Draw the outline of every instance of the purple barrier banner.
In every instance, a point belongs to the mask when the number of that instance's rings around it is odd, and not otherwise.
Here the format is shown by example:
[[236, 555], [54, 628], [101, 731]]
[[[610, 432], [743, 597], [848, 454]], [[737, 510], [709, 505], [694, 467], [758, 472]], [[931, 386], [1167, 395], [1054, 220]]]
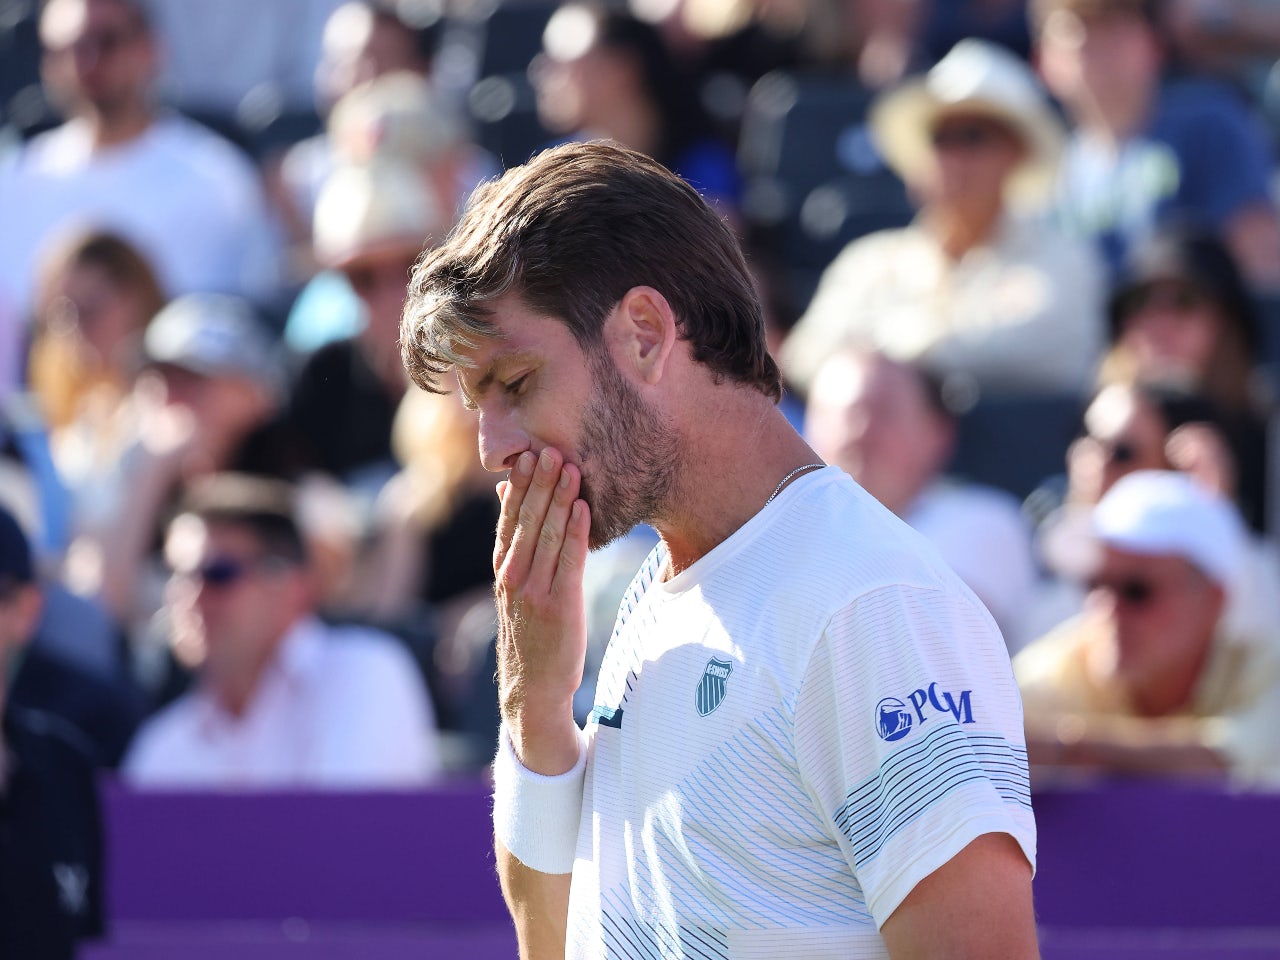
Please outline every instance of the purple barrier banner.
[[195, 921], [300, 918], [315, 920], [387, 923], [509, 924], [495, 875], [488, 786], [469, 782], [425, 792], [383, 793], [140, 793], [110, 783], [104, 791], [108, 852], [107, 915], [117, 921]]
[[[148, 960], [181, 955], [186, 960], [247, 960], [278, 956], [380, 960], [404, 956], [466, 956], [470, 960], [515, 956], [515, 941], [494, 873], [488, 786], [467, 781], [423, 793], [141, 793], [108, 783], [104, 792], [107, 832], [109, 941], [85, 951], [85, 960]], [[1040, 843], [1035, 891], [1046, 960], [1143, 960], [1160, 956], [1209, 956], [1247, 960], [1280, 954], [1280, 796], [1234, 794], [1219, 789], [1133, 783], [1034, 793]]]
[[1222, 789], [1134, 782], [1109, 784], [1095, 789], [1038, 792], [1033, 795], [1038, 831], [1038, 869], [1035, 884], [1037, 915], [1043, 925], [1067, 927], [1280, 928], [1280, 795], [1230, 793]]

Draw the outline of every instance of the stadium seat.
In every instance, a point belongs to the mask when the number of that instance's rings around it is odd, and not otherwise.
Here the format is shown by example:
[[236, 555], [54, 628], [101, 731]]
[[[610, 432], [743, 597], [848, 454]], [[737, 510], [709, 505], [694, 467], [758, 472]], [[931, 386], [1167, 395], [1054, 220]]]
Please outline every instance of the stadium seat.
[[1079, 429], [1084, 403], [1080, 395], [1070, 394], [993, 394], [977, 396], [971, 407], [960, 416], [957, 446], [949, 472], [957, 477], [997, 487], [1024, 499], [1047, 480], [1064, 473], [1066, 451]]
[[504, 168], [524, 163], [535, 152], [548, 145], [553, 137], [542, 127], [537, 114], [534, 90], [524, 71], [484, 77], [468, 92], [467, 103], [478, 144], [498, 158]]
[[[873, 95], [847, 76], [776, 71], [760, 79], [750, 91], [744, 113], [737, 157], [746, 182], [742, 212], [753, 228], [774, 249], [791, 277], [808, 277], [825, 267], [848, 242], [875, 230], [904, 225], [913, 214], [903, 183], [885, 167], [866, 127], [866, 117]], [[812, 283], [799, 280], [792, 292], [796, 304], [804, 305], [812, 291]]]

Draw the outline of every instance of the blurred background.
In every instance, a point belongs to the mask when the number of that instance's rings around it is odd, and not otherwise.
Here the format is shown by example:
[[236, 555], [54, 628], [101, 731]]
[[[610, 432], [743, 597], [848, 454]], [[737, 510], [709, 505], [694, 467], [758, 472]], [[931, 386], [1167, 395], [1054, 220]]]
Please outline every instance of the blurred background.
[[[497, 728], [491, 550], [498, 503], [477, 458], [475, 415], [409, 384], [399, 361], [399, 319], [413, 262], [446, 236], [474, 187], [557, 142], [605, 137], [651, 155], [693, 184], [739, 233], [766, 308], [767, 336], [786, 378], [785, 413], [818, 451], [934, 543], [1001, 625], [1023, 693], [1042, 848], [1038, 891], [1047, 957], [1280, 956], [1280, 889], [1254, 848], [1280, 846], [1280, 566], [1275, 413], [1280, 360], [1280, 5], [1268, 0], [333, 0], [0, 0], [0, 657], [5, 668], [0, 858], [0, 956], [391, 956], [514, 948], [491, 872], [485, 779]], [[587, 573], [590, 653], [576, 709], [585, 721], [619, 598], [657, 536], [645, 528], [593, 555]]]

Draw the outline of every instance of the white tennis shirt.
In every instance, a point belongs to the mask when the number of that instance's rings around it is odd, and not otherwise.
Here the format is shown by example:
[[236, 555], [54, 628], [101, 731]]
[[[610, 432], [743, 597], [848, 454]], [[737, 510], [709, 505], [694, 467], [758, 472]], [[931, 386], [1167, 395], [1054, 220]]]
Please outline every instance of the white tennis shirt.
[[656, 579], [666, 557], [661, 545], [649, 558], [623, 601], [597, 685], [597, 705], [588, 724], [583, 813], [571, 881], [568, 958], [876, 958], [888, 956], [878, 929], [915, 885], [981, 834], [1004, 831], [1016, 839], [1034, 866], [1035, 842], [1019, 699], [1001, 635], [986, 610], [925, 542], [835, 467], [804, 475], [724, 542], [669, 582]]

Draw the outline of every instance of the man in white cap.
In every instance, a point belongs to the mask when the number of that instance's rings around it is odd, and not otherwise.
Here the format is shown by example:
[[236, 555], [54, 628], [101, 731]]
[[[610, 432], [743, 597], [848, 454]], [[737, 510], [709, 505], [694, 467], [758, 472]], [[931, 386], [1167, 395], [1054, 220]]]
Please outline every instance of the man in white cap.
[[962, 41], [923, 78], [918, 78], [883, 96], [871, 113], [871, 130], [881, 151], [921, 204], [917, 219], [906, 228], [875, 233], [852, 242], [825, 271], [815, 297], [783, 350], [784, 369], [796, 387], [806, 390], [819, 364], [838, 342], [855, 335], [901, 360], [922, 360], [943, 374], [965, 372], [985, 387], [1034, 390], [1079, 389], [1089, 380], [1101, 342], [1102, 275], [1097, 259], [1083, 244], [1068, 241], [1022, 215], [1046, 200], [1065, 134], [1029, 68], [1009, 52], [980, 40]]
[[1225, 615], [1231, 594], [1242, 587], [1249, 544], [1240, 519], [1230, 502], [1201, 488], [1188, 474], [1166, 471], [1138, 471], [1119, 480], [1092, 512], [1087, 533], [1081, 540], [1080, 572], [1087, 575], [1090, 590], [1084, 613], [1028, 647], [1013, 661], [1026, 713], [1028, 751], [1032, 764], [1139, 773], [1219, 775], [1226, 773], [1241, 784], [1274, 786], [1280, 777], [1280, 651], [1272, 634], [1246, 637], [1228, 629]]

